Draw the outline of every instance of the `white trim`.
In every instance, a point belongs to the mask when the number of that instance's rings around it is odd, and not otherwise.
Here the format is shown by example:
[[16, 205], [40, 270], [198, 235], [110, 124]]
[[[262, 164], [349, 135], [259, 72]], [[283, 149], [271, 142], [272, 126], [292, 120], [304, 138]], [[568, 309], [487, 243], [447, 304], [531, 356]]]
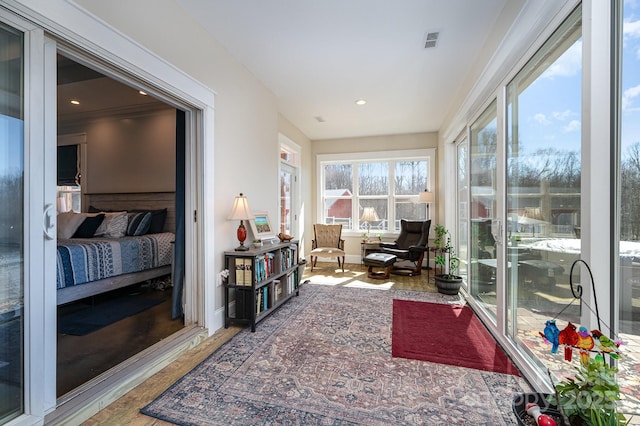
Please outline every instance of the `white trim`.
[[209, 105], [213, 106], [215, 92], [143, 46], [112, 27], [71, 0], [4, 0], [5, 6], [27, 17], [36, 24], [62, 40], [89, 52], [117, 68], [125, 70], [130, 74], [152, 86], [156, 86], [182, 100], [201, 109]]
[[[46, 37], [44, 43], [44, 149], [44, 182], [43, 186], [45, 205], [54, 204], [57, 196], [57, 160], [57, 122], [56, 105], [57, 101], [56, 60], [56, 42]], [[49, 319], [57, 318], [57, 304], [50, 301], [56, 301], [56, 260], [57, 240], [45, 240], [44, 276], [42, 281], [45, 287], [41, 289], [45, 301], [44, 308], [44, 318]], [[44, 405], [46, 412], [52, 411], [56, 405], [56, 376], [57, 354], [49, 354], [43, 359], [44, 367], [43, 381]], [[57, 321], [44, 320], [44, 340], [42, 344], [43, 348], [56, 348], [57, 342]], [[82, 152], [86, 151], [83, 147]]]
[[[80, 145], [87, 143], [87, 133], [77, 133], [73, 134], [57, 135], [57, 146]], [[56, 97], [55, 92], [53, 96], [54, 100]], [[55, 104], [54, 107], [55, 109]]]
[[339, 162], [352, 160], [355, 161], [365, 161], [383, 159], [388, 160], [403, 159], [415, 157], [430, 157], [435, 159], [436, 148], [428, 148], [426, 149], [398, 150], [366, 152], [344, 153], [319, 154], [316, 156], [318, 165], [322, 162], [341, 161]]
[[[611, 154], [613, 141], [609, 142], [611, 137], [611, 65], [611, 3], [598, 0], [584, 0], [582, 13], [583, 41], [582, 130], [582, 182], [581, 195], [582, 258], [588, 262], [596, 283], [611, 283], [610, 279], [615, 263], [611, 263], [612, 253], [617, 253], [617, 248], [612, 248], [612, 239], [617, 237], [610, 234], [612, 220], [611, 189]], [[613, 290], [610, 285], [597, 285], [596, 289], [600, 317], [604, 324], [612, 325], [611, 299]], [[588, 309], [582, 309], [581, 323], [589, 327], [596, 327], [597, 323], [595, 314]], [[595, 311], [595, 306], [590, 286], [584, 285], [583, 301]], [[589, 276], [583, 267], [580, 276]], [[610, 238], [602, 238], [603, 231]], [[618, 256], [614, 256], [614, 261], [618, 260]]]
[[[304, 235], [304, 223], [300, 220], [302, 216], [301, 199], [302, 190], [301, 179], [302, 147], [280, 132], [278, 137], [280, 148], [285, 147], [290, 151], [294, 152], [296, 156], [295, 161], [292, 162], [280, 159], [279, 165], [278, 179], [284, 170], [289, 171], [294, 179], [291, 186], [291, 208], [293, 215], [291, 218], [291, 232], [293, 236], [300, 240], [302, 235]], [[278, 224], [282, 223], [279, 210], [278, 215]]]
[[[176, 67], [121, 33], [70, 0], [6, 0], [0, 10], [8, 9], [39, 26], [40, 42], [34, 46], [42, 50], [44, 30], [58, 40], [58, 47], [73, 58], [99, 65], [99, 69], [114, 78], [137, 86], [142, 85], [150, 92], [174, 106], [189, 110], [200, 110], [195, 115], [187, 114], [193, 120], [187, 123], [187, 161], [192, 161], [199, 156], [200, 162], [187, 171], [185, 209], [187, 213], [185, 227], [185, 245], [188, 256], [200, 258], [185, 270], [185, 286], [185, 299], [194, 308], [185, 311], [185, 322], [203, 324], [211, 333], [222, 326], [221, 315], [215, 309], [218, 292], [214, 291], [215, 279], [213, 272], [215, 248], [212, 239], [201, 236], [214, 234], [214, 215], [207, 215], [207, 211], [215, 211], [213, 197], [203, 197], [207, 193], [212, 193], [214, 181], [213, 152], [214, 92]], [[29, 344], [25, 358], [29, 368], [26, 402], [28, 413], [35, 414], [37, 421], [56, 408], [55, 391], [55, 368], [47, 368], [49, 376], [45, 376], [44, 365], [52, 362], [43, 360], [44, 354], [55, 353], [55, 335], [43, 325], [42, 312], [51, 317], [48, 307], [44, 307], [43, 292], [39, 293], [40, 302], [28, 305], [33, 312], [40, 312], [29, 323]], [[28, 224], [41, 224], [43, 197], [35, 197], [46, 188], [36, 184], [31, 189], [35, 191], [30, 197], [30, 207], [26, 214]], [[42, 245], [42, 232], [39, 226], [37, 232], [30, 228], [29, 243], [31, 259], [43, 259], [42, 250], [36, 250], [36, 244]], [[43, 149], [30, 145], [25, 147], [25, 160], [33, 167], [42, 162]], [[33, 262], [24, 264], [26, 277], [33, 282], [45, 282], [37, 277], [41, 268]], [[42, 80], [42, 65], [25, 70], [28, 82]], [[37, 93], [26, 90], [31, 99], [31, 105], [42, 105], [42, 90]], [[36, 123], [45, 122], [41, 114], [31, 112], [27, 116]], [[199, 212], [198, 223], [191, 220], [193, 210]], [[44, 140], [43, 134], [39, 139], [33, 131], [28, 137], [32, 140]], [[55, 186], [53, 191], [47, 191], [55, 205]], [[55, 140], [46, 142], [55, 147]], [[34, 128], [38, 134], [43, 132]], [[55, 301], [55, 297], [47, 299]]]
[[45, 333], [46, 291], [47, 275], [51, 264], [43, 262], [51, 253], [48, 242], [43, 236], [44, 217], [43, 212], [48, 205], [53, 205], [55, 210], [55, 187], [52, 194], [45, 193], [45, 181], [49, 176], [45, 176], [45, 115], [44, 108], [45, 90], [43, 74], [44, 62], [44, 31], [37, 29], [25, 32], [24, 105], [25, 128], [24, 135], [24, 177], [25, 215], [24, 230], [25, 240], [24, 263], [24, 358], [25, 414], [43, 418], [46, 410], [51, 409], [45, 388], [45, 366], [47, 362], [42, 348], [48, 339]]

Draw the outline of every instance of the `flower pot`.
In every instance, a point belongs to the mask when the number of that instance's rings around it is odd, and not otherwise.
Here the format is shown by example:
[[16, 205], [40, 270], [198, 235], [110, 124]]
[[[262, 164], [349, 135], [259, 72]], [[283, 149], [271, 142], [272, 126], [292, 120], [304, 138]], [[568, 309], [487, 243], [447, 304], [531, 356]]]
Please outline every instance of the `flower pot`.
[[535, 425], [536, 424], [534, 419], [526, 413], [526, 405], [529, 403], [534, 403], [538, 405], [542, 414], [546, 414], [552, 417], [556, 422], [558, 426], [569, 426], [564, 420], [561, 414], [555, 406], [549, 404], [546, 398], [548, 394], [540, 393], [524, 393], [516, 396], [512, 402], [512, 410], [517, 419], [518, 425], [523, 426]]
[[434, 276], [436, 285], [438, 292], [443, 294], [450, 295], [454, 295], [458, 294], [460, 288], [462, 283], [462, 277], [458, 276], [452, 276], [440, 274], [435, 274]]

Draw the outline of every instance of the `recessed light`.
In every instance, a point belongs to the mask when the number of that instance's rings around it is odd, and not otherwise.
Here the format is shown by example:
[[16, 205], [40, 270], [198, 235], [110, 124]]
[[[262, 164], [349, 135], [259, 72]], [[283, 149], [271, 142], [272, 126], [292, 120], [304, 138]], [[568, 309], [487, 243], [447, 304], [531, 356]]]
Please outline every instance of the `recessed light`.
[[362, 106], [366, 104], [367, 102], [367, 101], [363, 99], [359, 99], [355, 101], [355, 104], [359, 106]]
[[147, 93], [141, 90], [139, 92], [140, 95], [147, 96]]
[[81, 103], [77, 100], [71, 100], [70, 103], [74, 105], [78, 105]]

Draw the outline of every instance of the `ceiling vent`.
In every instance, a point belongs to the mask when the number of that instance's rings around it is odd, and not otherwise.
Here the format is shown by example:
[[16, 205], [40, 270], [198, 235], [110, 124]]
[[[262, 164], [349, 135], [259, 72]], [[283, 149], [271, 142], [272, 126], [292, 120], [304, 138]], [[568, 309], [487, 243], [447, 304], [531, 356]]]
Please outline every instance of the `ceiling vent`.
[[426, 36], [424, 47], [427, 48], [432, 48], [436, 47], [439, 36], [439, 32], [428, 32]]

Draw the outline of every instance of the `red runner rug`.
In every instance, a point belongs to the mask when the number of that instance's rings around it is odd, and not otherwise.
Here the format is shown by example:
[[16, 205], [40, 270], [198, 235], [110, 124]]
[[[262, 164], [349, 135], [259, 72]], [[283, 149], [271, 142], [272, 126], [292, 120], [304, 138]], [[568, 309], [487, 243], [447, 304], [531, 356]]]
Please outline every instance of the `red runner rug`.
[[520, 376], [519, 372], [504, 352], [470, 308], [454, 305], [393, 299], [392, 345], [392, 357], [413, 359]]

